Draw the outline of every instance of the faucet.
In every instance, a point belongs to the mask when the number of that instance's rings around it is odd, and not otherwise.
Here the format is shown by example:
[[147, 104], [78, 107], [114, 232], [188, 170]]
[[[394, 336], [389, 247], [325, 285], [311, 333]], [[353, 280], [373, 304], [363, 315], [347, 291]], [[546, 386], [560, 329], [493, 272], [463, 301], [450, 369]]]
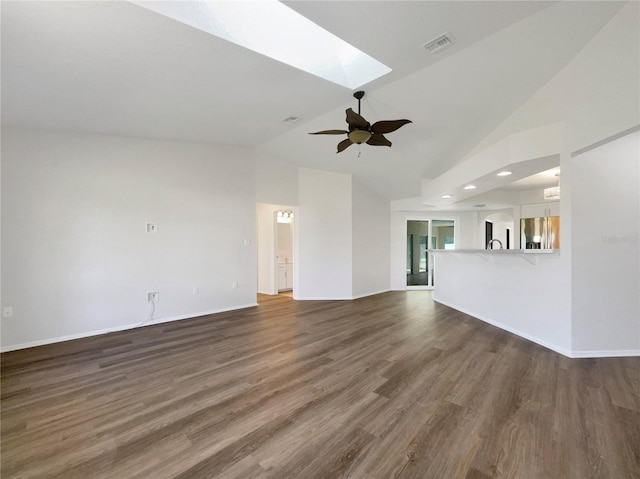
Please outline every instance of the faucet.
[[[501, 240], [497, 239], [492, 239], [489, 241], [488, 242], [486, 246], [486, 249], [489, 249], [489, 246], [492, 245], [493, 242], [498, 242], [500, 246], [500, 249], [504, 249]], [[491, 249], [493, 249], [492, 247]]]

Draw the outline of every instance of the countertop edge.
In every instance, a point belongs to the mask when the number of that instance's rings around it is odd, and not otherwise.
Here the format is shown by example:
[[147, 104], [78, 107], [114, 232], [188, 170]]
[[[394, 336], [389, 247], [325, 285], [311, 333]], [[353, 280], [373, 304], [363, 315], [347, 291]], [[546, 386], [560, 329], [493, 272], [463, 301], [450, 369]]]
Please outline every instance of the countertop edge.
[[468, 254], [491, 255], [520, 256], [518, 255], [559, 255], [561, 250], [559, 249], [531, 249], [527, 250], [505, 249], [452, 249], [448, 250], [436, 249], [427, 249], [428, 253], [441, 254], [445, 253], [448, 254]]

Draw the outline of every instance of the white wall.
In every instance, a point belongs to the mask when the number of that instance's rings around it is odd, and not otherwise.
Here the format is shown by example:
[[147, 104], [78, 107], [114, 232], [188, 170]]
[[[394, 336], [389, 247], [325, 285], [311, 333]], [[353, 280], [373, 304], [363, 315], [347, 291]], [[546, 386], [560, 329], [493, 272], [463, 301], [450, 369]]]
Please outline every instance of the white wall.
[[[573, 291], [573, 347], [577, 354], [640, 353], [640, 136], [640, 132], [636, 132], [576, 157], [572, 160], [573, 188], [573, 261], [572, 265]], [[580, 294], [591, 290], [594, 294]]]
[[[159, 291], [161, 296], [153, 318], [160, 320], [186, 317], [255, 304], [256, 282], [254, 168], [252, 152], [243, 148], [18, 129], [3, 129], [2, 156], [2, 292], [3, 306], [14, 307], [14, 318], [2, 319], [2, 345], [4, 349], [107, 330], [121, 329], [146, 321], [150, 311], [146, 292]], [[158, 223], [159, 234], [146, 234], [145, 222]]]
[[[554, 123], [564, 123], [565, 131], [563, 140], [565, 149], [571, 152], [628, 129], [638, 124], [640, 99], [640, 27], [640, 2], [629, 2], [583, 49], [569, 64], [520, 108], [511, 115], [467, 156], [486, 149], [503, 138], [514, 133]], [[565, 168], [562, 168], [562, 182], [566, 181]]]
[[291, 205], [298, 205], [298, 167], [281, 160], [274, 158], [261, 149], [255, 152], [255, 180], [256, 201], [260, 203], [270, 204]]
[[[482, 249], [486, 249], [485, 230], [485, 221], [489, 221], [493, 223], [493, 239], [499, 239], [502, 243], [506, 250], [506, 228], [511, 227], [510, 249], [520, 249], [519, 242], [515, 243], [516, 235], [515, 229], [514, 211], [518, 209], [517, 207], [498, 211], [486, 211], [478, 212], [477, 231], [478, 242], [472, 248]], [[493, 248], [498, 249], [499, 245], [494, 243]], [[519, 233], [517, 236], [519, 241]]]
[[294, 265], [294, 298], [299, 299], [350, 299], [352, 295], [352, 182], [351, 175], [299, 168], [298, 207], [294, 237], [295, 260]]
[[476, 254], [459, 254], [449, 252], [435, 254], [435, 267], [438, 272], [434, 296], [435, 300], [569, 356], [571, 355], [571, 324], [567, 319], [570, 314], [569, 305], [566, 299], [567, 286], [564, 276], [560, 257], [541, 257], [535, 266], [519, 257], [502, 255], [483, 258]]
[[535, 189], [524, 190], [518, 192], [518, 201], [519, 205], [530, 204], [534, 204], [547, 203], [550, 201], [544, 199], [544, 188], [537, 188]]
[[468, 249], [475, 248], [478, 241], [477, 230], [478, 219], [477, 212], [464, 212], [456, 211], [446, 212], [424, 211], [417, 210], [418, 206], [407, 200], [391, 201], [390, 226], [390, 262], [389, 266], [390, 290], [406, 290], [406, 258], [407, 236], [407, 220], [428, 220], [432, 219], [451, 220], [455, 221], [454, 239], [456, 249]]
[[[573, 261], [585, 261], [584, 255], [580, 251], [585, 238], [582, 234], [576, 235], [573, 230], [573, 211], [583, 209], [584, 196], [573, 197], [574, 184], [573, 169], [578, 163], [571, 160], [571, 153], [632, 128], [640, 122], [640, 4], [630, 1], [584, 48], [574, 59], [543, 88], [508, 118], [474, 150], [468, 156], [484, 150], [509, 135], [541, 126], [559, 123], [564, 124], [560, 162], [562, 177], [562, 199], [560, 203], [560, 215], [562, 219], [561, 254], [554, 269], [553, 283], [558, 287], [553, 294], [560, 293], [557, 310], [563, 313], [552, 326], [560, 331], [560, 347], [564, 347], [565, 331], [570, 331], [569, 349], [583, 355], [614, 355], [628, 353], [629, 341], [618, 341], [614, 339], [624, 327], [611, 336], [597, 337], [597, 331], [590, 317], [580, 312], [580, 308], [594, 298], [599, 298], [605, 305], [612, 306], [611, 298], [618, 298], [615, 283], [601, 281], [596, 285], [575, 277], [581, 266], [573, 265]], [[618, 209], [625, 210], [627, 206], [619, 196], [612, 200]], [[606, 163], [597, 163], [603, 178], [608, 177]], [[637, 175], [636, 170], [631, 169], [618, 178]], [[487, 317], [501, 314], [498, 308]], [[577, 246], [579, 251], [574, 259], [573, 250]], [[534, 292], [522, 292], [534, 296]]]
[[275, 246], [275, 238], [273, 214], [278, 208], [274, 205], [259, 203], [256, 206], [256, 239], [257, 261], [257, 292], [264, 294], [276, 294], [275, 285], [275, 260], [274, 256]]
[[256, 150], [255, 155], [255, 187], [257, 206], [257, 250], [258, 262], [257, 269], [258, 292], [265, 294], [278, 294], [275, 266], [275, 238], [274, 215], [277, 210], [293, 210], [298, 203], [298, 167], [273, 157], [263, 150]]
[[277, 223], [276, 226], [276, 258], [278, 262], [291, 263], [293, 262], [293, 232], [292, 223]]
[[353, 251], [352, 289], [353, 297], [359, 297], [373, 294], [389, 290], [390, 239], [389, 232], [389, 202], [358, 182], [354, 180], [352, 185], [353, 197], [352, 195], [353, 219], [352, 229]]

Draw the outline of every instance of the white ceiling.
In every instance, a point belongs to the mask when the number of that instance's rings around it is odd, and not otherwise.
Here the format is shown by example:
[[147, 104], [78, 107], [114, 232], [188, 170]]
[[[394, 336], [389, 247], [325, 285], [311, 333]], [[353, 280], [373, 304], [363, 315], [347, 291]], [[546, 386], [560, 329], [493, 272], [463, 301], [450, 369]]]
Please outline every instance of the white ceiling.
[[560, 168], [556, 167], [548, 170], [542, 171], [539, 173], [520, 179], [502, 187], [503, 190], [514, 190], [518, 191], [529, 190], [537, 188], [541, 189], [554, 186], [558, 186], [560, 179]]
[[[356, 106], [352, 92], [127, 2], [2, 2], [2, 124], [141, 137], [253, 146], [300, 166], [350, 173], [391, 200], [420, 195], [420, 178], [434, 178], [449, 169], [570, 61], [622, 6], [619, 2], [373, 1], [310, 1], [285, 3], [320, 25], [393, 68], [393, 72], [365, 86], [362, 114], [371, 122], [387, 119], [409, 118], [414, 122], [389, 135], [393, 148], [362, 146], [359, 157], [357, 145], [336, 156], [337, 136], [307, 136], [308, 131], [344, 128], [344, 109]], [[420, 45], [447, 31], [457, 42], [438, 54], [429, 54]], [[280, 121], [291, 115], [302, 118], [294, 125]]]

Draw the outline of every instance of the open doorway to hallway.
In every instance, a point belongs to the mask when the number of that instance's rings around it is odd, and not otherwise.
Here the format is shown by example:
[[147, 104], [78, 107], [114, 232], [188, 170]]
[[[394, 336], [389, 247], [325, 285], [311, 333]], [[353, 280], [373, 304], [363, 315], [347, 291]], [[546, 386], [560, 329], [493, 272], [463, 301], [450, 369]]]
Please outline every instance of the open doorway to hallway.
[[515, 237], [513, 216], [503, 212], [499, 212], [487, 215], [484, 219], [484, 241], [482, 246], [486, 249], [512, 249], [517, 248]]
[[293, 292], [293, 268], [294, 264], [293, 239], [293, 212], [290, 210], [278, 210], [276, 214], [275, 241], [275, 248], [277, 268], [277, 289], [278, 293], [289, 292]]
[[296, 214], [294, 206], [257, 203], [256, 208], [257, 277], [257, 284], [258, 300], [265, 295], [277, 295], [284, 292], [293, 293], [294, 285], [295, 248], [294, 243], [295, 220]]

